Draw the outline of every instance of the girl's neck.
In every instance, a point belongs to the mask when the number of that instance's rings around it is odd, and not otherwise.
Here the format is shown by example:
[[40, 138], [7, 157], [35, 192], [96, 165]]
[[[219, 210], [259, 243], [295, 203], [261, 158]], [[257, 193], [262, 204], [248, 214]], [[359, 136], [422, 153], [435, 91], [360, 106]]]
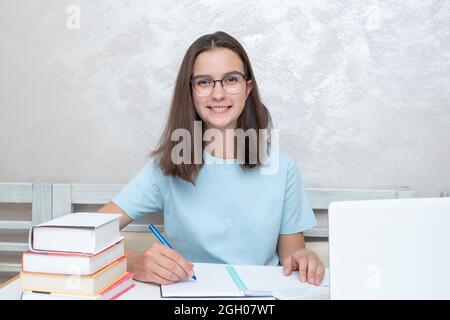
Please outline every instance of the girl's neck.
[[205, 148], [207, 145], [210, 151], [211, 149], [211, 155], [214, 157], [224, 159], [236, 159], [236, 143], [234, 133], [234, 129], [218, 129], [221, 133], [221, 137], [214, 137], [211, 142], [207, 141], [205, 143]]

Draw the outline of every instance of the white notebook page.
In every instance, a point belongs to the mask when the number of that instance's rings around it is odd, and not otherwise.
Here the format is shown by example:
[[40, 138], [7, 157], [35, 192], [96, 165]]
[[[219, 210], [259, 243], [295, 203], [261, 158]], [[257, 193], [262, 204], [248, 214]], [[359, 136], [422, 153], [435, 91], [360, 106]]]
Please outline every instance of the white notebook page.
[[[273, 291], [288, 290], [288, 289], [317, 287], [316, 286], [301, 282], [298, 277], [298, 272], [294, 271], [290, 276], [283, 275], [283, 267], [233, 265], [235, 270], [247, 288], [246, 292], [240, 291], [227, 270], [225, 264], [217, 264], [195, 263], [194, 269], [197, 279], [196, 281], [191, 279], [179, 282], [169, 285], [161, 285], [162, 297], [235, 297], [247, 295], [260, 295], [271, 296]], [[321, 285], [327, 285], [328, 269], [327, 270], [325, 279]]]
[[243, 296], [243, 292], [240, 291], [234, 282], [226, 269], [226, 265], [220, 264], [213, 264], [195, 263], [194, 270], [197, 280], [189, 279], [190, 280], [183, 281], [168, 285], [161, 285], [162, 297], [224, 297]]

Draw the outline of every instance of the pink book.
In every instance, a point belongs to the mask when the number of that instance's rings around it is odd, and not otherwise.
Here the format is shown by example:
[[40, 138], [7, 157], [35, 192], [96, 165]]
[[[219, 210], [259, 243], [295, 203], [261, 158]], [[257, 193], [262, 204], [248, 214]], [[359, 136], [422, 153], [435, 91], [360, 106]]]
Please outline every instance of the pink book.
[[124, 242], [123, 240], [111, 246], [96, 254], [71, 253], [61, 252], [37, 252], [29, 250], [23, 253], [22, 258], [22, 270], [26, 272], [57, 274], [65, 275], [69, 274], [86, 275], [91, 275], [124, 255]]

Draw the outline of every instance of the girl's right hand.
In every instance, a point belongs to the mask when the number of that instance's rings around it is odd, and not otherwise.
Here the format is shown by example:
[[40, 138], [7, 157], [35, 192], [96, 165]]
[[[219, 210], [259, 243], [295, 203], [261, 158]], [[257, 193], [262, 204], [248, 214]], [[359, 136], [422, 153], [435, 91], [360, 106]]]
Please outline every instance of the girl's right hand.
[[188, 279], [194, 274], [193, 267], [193, 263], [187, 260], [180, 254], [174, 250], [160, 243], [155, 242], [144, 252], [134, 257], [132, 265], [132, 268], [129, 268], [131, 272], [135, 273], [134, 279], [141, 281], [165, 285]]

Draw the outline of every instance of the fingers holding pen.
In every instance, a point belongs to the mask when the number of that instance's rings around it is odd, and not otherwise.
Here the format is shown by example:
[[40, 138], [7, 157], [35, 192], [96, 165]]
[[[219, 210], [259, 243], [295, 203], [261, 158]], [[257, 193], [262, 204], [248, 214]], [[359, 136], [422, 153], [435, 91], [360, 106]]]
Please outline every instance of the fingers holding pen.
[[193, 263], [187, 260], [180, 254], [174, 250], [163, 246], [161, 249], [162, 258], [159, 260], [165, 268], [167, 268], [176, 274], [182, 280], [190, 278], [194, 274], [193, 269]]
[[149, 264], [148, 268], [161, 277], [168, 280], [173, 281], [178, 281], [188, 279], [193, 273], [193, 264], [182, 257], [179, 253], [168, 247], [159, 243], [154, 242], [145, 253], [148, 258]]

